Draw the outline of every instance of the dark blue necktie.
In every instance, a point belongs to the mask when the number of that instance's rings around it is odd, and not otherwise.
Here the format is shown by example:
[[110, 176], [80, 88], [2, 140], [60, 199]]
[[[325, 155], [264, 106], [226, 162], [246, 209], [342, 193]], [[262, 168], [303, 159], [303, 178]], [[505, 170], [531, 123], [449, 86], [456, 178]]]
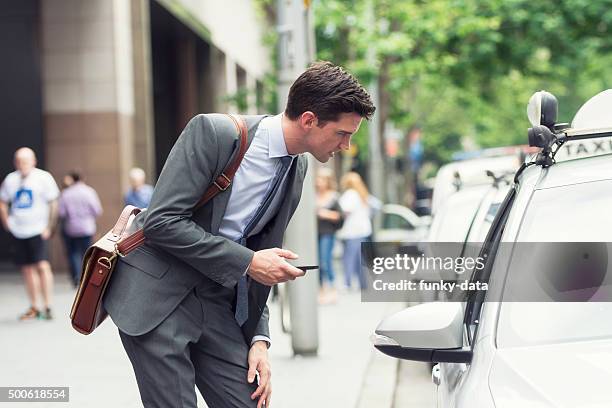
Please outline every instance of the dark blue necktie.
[[[264, 196], [264, 200], [247, 225], [239, 241], [241, 245], [246, 246], [246, 240], [249, 235], [257, 225], [270, 206], [281, 185], [281, 182], [288, 168], [292, 161], [292, 157], [288, 156], [284, 156], [279, 159], [281, 164]], [[246, 274], [239, 279], [237, 286], [237, 295], [235, 317], [237, 323], [241, 326], [248, 320], [248, 282]]]

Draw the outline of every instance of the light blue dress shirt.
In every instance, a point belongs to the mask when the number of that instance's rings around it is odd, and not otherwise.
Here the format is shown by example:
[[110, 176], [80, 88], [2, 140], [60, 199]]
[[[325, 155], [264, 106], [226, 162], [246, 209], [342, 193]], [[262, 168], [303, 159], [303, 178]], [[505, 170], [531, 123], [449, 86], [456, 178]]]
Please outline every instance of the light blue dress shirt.
[[[242, 236], [247, 225], [261, 205], [277, 171], [281, 165], [280, 158], [284, 156], [296, 157], [288, 154], [281, 125], [282, 114], [279, 115], [265, 118], [261, 121], [253, 140], [246, 153], [232, 181], [233, 185], [227, 207], [219, 228], [219, 235], [223, 236], [237, 242]], [[282, 178], [281, 185], [268, 210], [257, 224], [250, 235], [256, 235], [276, 214], [285, 191], [287, 172]]]
[[[289, 155], [282, 130], [282, 113], [278, 115], [264, 118], [260, 123], [252, 141], [233, 179], [233, 184], [225, 213], [220, 224], [219, 235], [235, 241], [241, 238], [246, 227], [264, 201], [267, 192], [281, 164], [280, 157], [289, 156], [295, 159], [295, 155]], [[286, 184], [288, 170], [283, 176], [278, 192], [273, 198], [270, 206], [250, 234], [255, 236], [272, 219], [278, 210], [287, 188]], [[264, 336], [254, 336], [252, 343], [259, 340], [264, 340], [270, 344], [270, 339]]]

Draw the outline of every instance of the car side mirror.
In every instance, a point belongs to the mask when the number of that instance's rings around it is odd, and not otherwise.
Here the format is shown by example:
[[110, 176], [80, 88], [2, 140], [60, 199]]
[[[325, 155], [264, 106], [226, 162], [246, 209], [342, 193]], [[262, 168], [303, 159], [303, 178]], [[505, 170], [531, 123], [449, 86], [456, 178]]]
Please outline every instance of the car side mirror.
[[471, 361], [473, 351], [468, 347], [464, 347], [463, 336], [463, 304], [459, 302], [435, 302], [416, 305], [394, 314], [384, 319], [378, 326], [373, 337], [374, 346], [381, 352], [395, 358], [436, 363], [443, 362], [467, 363]]

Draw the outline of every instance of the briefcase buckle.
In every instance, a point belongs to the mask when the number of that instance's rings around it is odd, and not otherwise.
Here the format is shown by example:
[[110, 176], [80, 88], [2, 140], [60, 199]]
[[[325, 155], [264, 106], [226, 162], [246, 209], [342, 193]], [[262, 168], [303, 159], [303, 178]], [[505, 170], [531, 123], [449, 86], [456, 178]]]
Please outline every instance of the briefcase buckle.
[[[231, 184], [231, 180], [224, 174], [222, 173], [217, 179], [213, 184], [220, 190], [223, 191], [227, 190]], [[225, 180], [227, 184], [224, 186], [222, 186], [217, 182], [221, 177]]]

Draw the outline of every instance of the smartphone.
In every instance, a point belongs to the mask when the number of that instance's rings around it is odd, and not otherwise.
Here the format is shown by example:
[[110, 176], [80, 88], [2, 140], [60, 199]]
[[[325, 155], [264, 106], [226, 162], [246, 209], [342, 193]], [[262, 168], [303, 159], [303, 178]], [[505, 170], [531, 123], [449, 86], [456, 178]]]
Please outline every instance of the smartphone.
[[309, 270], [317, 269], [320, 267], [317, 265], [309, 265], [305, 266], [296, 266], [296, 268], [300, 269], [305, 272], [307, 272]]

